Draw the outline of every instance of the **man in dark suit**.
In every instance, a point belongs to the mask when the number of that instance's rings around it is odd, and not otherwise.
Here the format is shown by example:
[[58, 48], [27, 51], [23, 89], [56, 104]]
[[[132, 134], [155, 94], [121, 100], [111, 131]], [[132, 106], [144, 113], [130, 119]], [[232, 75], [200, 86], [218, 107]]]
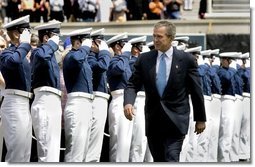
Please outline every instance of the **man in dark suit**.
[[[167, 21], [160, 21], [154, 25], [153, 36], [155, 50], [141, 54], [140, 56], [134, 65], [134, 71], [124, 92], [124, 113], [127, 119], [132, 120], [135, 115], [134, 114], [133, 106], [137, 93], [142, 85], [144, 86], [146, 97], [145, 107], [146, 129], [146, 133], [148, 140], [149, 146], [155, 162], [178, 162], [184, 138], [187, 133], [189, 124], [190, 105], [189, 104], [189, 93], [191, 96], [194, 115], [194, 121], [196, 121], [195, 129], [195, 133], [199, 134], [204, 131], [206, 118], [205, 112], [204, 101], [199, 77], [196, 64], [194, 58], [191, 54], [178, 50], [174, 47], [171, 46], [171, 42], [174, 40], [176, 32], [175, 25]], [[164, 90], [160, 90], [162, 86]]]

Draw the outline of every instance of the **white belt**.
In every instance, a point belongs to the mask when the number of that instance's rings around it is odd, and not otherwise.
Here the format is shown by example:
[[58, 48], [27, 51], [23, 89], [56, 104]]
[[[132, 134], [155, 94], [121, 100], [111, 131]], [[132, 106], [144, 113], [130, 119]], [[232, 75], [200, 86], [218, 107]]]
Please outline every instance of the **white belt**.
[[236, 100], [236, 97], [231, 95], [222, 95], [222, 98], [227, 99]]
[[221, 95], [219, 94], [213, 94], [213, 96], [212, 94], [213, 98], [217, 98], [220, 99], [221, 97]]
[[235, 93], [235, 97], [238, 99], [242, 100], [243, 98], [243, 96], [236, 94]]
[[8, 95], [17, 95], [29, 98], [31, 99], [33, 95], [31, 92], [24, 91], [15, 89], [5, 89], [3, 92], [3, 96]]
[[43, 87], [39, 87], [33, 90], [35, 92], [33, 93], [38, 92], [44, 92], [42, 91], [54, 93], [60, 96], [62, 95], [62, 91], [59, 90], [55, 88], [47, 86], [41, 86]]
[[207, 100], [212, 100], [212, 97], [207, 95], [204, 95], [204, 99]]
[[144, 97], [145, 96], [145, 92], [143, 91], [139, 91], [137, 94], [137, 96], [143, 96]]
[[243, 91], [243, 96], [246, 97], [250, 97], [250, 93], [244, 92]]
[[94, 92], [93, 92], [95, 97], [98, 96], [98, 97], [102, 97], [108, 100], [110, 97], [110, 95], [106, 93], [97, 91], [96, 91]]
[[123, 94], [124, 93], [124, 89], [121, 89], [113, 91], [111, 93], [112, 96], [117, 95]]
[[83, 92], [71, 92], [73, 93], [69, 93], [68, 92], [67, 97], [83, 97], [93, 100], [94, 99], [94, 95], [92, 94], [87, 93]]

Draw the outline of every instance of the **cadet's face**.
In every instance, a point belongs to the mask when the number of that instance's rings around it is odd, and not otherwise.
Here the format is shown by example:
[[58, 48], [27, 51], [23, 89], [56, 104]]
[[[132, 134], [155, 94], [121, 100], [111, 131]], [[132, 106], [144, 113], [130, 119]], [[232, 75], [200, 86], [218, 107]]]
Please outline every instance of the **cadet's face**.
[[100, 40], [93, 40], [92, 43], [91, 50], [96, 53], [100, 52], [99, 51], [99, 47], [98, 47], [100, 43]]
[[2, 40], [0, 40], [0, 52], [2, 52], [6, 47], [6, 42]]
[[153, 34], [153, 38], [154, 44], [156, 50], [159, 50], [163, 52], [167, 51], [171, 46], [171, 44], [172, 40], [171, 40], [170, 36], [168, 36], [166, 31], [166, 27], [160, 27], [158, 28], [154, 28]]

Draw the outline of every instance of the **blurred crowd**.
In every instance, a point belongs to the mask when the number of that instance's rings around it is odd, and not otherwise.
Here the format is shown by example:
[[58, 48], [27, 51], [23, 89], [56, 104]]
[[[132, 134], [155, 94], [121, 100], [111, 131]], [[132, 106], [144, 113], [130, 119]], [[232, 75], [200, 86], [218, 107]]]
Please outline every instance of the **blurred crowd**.
[[181, 19], [181, 10], [192, 10], [193, 0], [0, 0], [0, 20], [4, 23], [10, 22], [10, 21], [26, 15], [30, 15], [30, 22], [47, 22], [54, 19], [63, 22], [108, 22], [113, 21], [120, 22], [124, 22], [128, 20], [146, 20], [169, 19]]

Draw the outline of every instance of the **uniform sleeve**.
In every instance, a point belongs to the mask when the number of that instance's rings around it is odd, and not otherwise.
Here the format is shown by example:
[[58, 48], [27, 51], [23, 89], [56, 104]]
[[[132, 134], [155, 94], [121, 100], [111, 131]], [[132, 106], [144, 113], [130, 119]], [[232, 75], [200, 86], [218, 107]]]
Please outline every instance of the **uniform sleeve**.
[[2, 53], [0, 57], [1, 60], [1, 64], [6, 67], [8, 68], [12, 68], [13, 66], [13, 64], [17, 64], [22, 63], [23, 59], [26, 58], [27, 55], [31, 48], [30, 44], [26, 43], [23, 43], [19, 45], [17, 49], [13, 52], [12, 50], [8, 49], [4, 50]]
[[108, 69], [109, 65], [111, 59], [110, 52], [105, 50], [103, 50], [99, 52], [97, 56], [96, 55], [90, 56], [89, 55], [88, 61], [90, 65], [92, 70], [94, 71], [92, 72], [100, 73], [104, 72]]

